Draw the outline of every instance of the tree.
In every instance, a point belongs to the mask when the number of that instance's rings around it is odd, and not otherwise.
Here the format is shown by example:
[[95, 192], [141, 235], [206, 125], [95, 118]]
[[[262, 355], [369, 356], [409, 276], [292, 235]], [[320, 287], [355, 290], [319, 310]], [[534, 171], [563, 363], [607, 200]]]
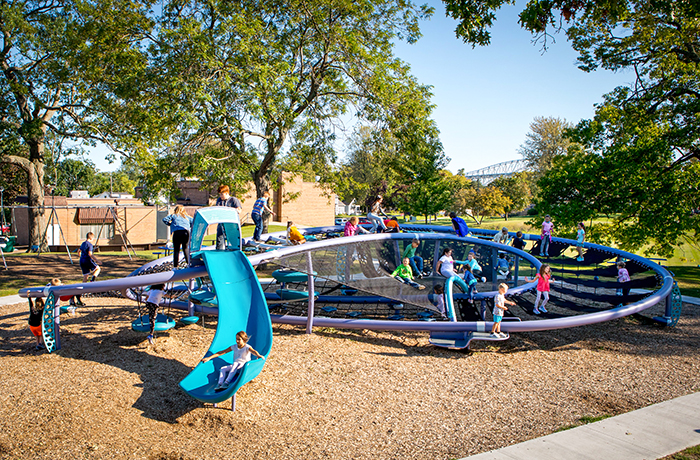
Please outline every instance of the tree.
[[393, 164], [393, 158], [396, 154], [395, 147], [389, 139], [386, 131], [363, 125], [357, 128], [348, 141], [348, 152], [345, 160], [339, 167], [333, 181], [333, 187], [341, 200], [346, 201], [353, 199], [358, 203], [367, 203], [380, 191], [386, 195], [386, 190], [393, 190], [398, 179]]
[[510, 203], [504, 207], [505, 220], [508, 220], [509, 214], [522, 211], [528, 205], [532, 202], [532, 196], [530, 186], [531, 180], [531, 173], [527, 172], [523, 172], [505, 177], [500, 177], [494, 180], [490, 185], [500, 190], [503, 195], [509, 199]]
[[[614, 89], [597, 108], [594, 119], [580, 122], [570, 134], [571, 140], [582, 143], [583, 149], [555, 160], [553, 170], [540, 180], [539, 208], [556, 216], [562, 225], [571, 225], [594, 212], [600, 212], [610, 218], [610, 222], [591, 228], [591, 237], [630, 249], [639, 249], [646, 246], [649, 251], [669, 255], [673, 246], [688, 238], [695, 242], [699, 229], [697, 216], [698, 162], [700, 158], [700, 125], [696, 122], [700, 107], [700, 2], [662, 0], [653, 2], [643, 0], [598, 2], [591, 0], [555, 0], [551, 2], [530, 2], [520, 16], [521, 25], [541, 38], [547, 39], [552, 30], [565, 30], [573, 46], [579, 53], [579, 67], [586, 72], [601, 68], [615, 70], [632, 69], [635, 80], [631, 85]], [[478, 0], [464, 2], [446, 1], [456, 5], [453, 14], [462, 18], [463, 38], [471, 44], [488, 43], [488, 29], [495, 12], [505, 1], [498, 0], [484, 5], [481, 10], [471, 8]]]
[[520, 146], [519, 152], [527, 162], [529, 169], [534, 172], [534, 181], [545, 174], [550, 167], [555, 156], [565, 154], [571, 143], [571, 142], [565, 135], [565, 131], [574, 126], [561, 118], [547, 117], [535, 117], [534, 121], [530, 125], [530, 131], [526, 135], [526, 139], [523, 145]]
[[411, 125], [409, 129], [402, 130], [398, 137], [399, 141], [398, 145], [399, 153], [397, 157], [400, 191], [396, 195], [396, 203], [399, 210], [406, 214], [425, 216], [425, 222], [428, 223], [428, 217], [447, 208], [452, 201], [452, 193], [451, 184], [444, 170], [449, 161], [443, 151], [442, 145], [438, 138], [439, 131], [433, 123], [426, 126]]
[[497, 188], [493, 186], [482, 186], [475, 182], [473, 187], [463, 189], [459, 192], [460, 198], [463, 202], [465, 207], [471, 211], [468, 215], [477, 223], [481, 224], [485, 216], [499, 215], [505, 213], [505, 208], [511, 205], [511, 201]]
[[29, 211], [29, 246], [42, 244], [45, 150], [46, 135], [51, 131], [67, 138], [110, 141], [114, 133], [113, 126], [120, 125], [119, 136], [124, 138], [130, 123], [119, 123], [118, 117], [125, 116], [124, 120], [131, 120], [130, 114], [123, 110], [122, 100], [132, 94], [133, 87], [129, 77], [140, 68], [139, 53], [133, 51], [139, 47], [142, 29], [151, 26], [139, 8], [149, 8], [133, 3], [104, 0], [97, 3], [73, 2], [49, 2], [26, 0], [3, 3], [0, 7], [0, 31], [3, 37], [0, 52], [0, 112], [3, 146], [12, 145], [0, 151], [0, 162], [15, 165], [26, 174]]
[[104, 192], [117, 193], [124, 193], [133, 195], [135, 192], [135, 188], [138, 184], [137, 182], [131, 179], [128, 174], [121, 170], [119, 170], [112, 172], [98, 172], [94, 177], [92, 184], [88, 190], [91, 195], [96, 195]]
[[179, 109], [168, 115], [181, 128], [172, 140], [173, 146], [168, 152], [144, 152], [144, 162], [157, 166], [147, 171], [146, 178], [151, 188], [166, 187], [177, 176], [196, 176], [211, 182], [224, 180], [241, 186], [253, 179], [258, 196], [269, 188], [279, 171], [279, 163], [304, 165], [290, 158], [306, 152], [306, 162], [323, 169], [336, 158], [331, 146], [338, 121], [350, 110], [379, 127], [413, 104], [412, 100], [424, 90], [410, 75], [407, 66], [392, 55], [393, 40], [403, 38], [411, 42], [419, 37], [418, 20], [431, 14], [431, 8], [417, 7], [410, 2], [386, 0], [323, 0], [311, 3], [294, 0], [282, 2], [214, 2], [166, 5], [158, 39], [154, 41], [153, 69], [161, 69], [158, 93], [163, 100]]

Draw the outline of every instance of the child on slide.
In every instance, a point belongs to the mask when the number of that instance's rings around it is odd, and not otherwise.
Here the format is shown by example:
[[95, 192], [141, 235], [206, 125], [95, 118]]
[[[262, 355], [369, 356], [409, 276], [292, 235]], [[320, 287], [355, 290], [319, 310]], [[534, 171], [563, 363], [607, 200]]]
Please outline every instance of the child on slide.
[[233, 363], [227, 366], [223, 366], [220, 370], [218, 382], [215, 392], [222, 391], [228, 387], [235, 377], [239, 370], [243, 368], [244, 364], [251, 360], [251, 353], [259, 358], [263, 359], [265, 358], [249, 345], [247, 344], [249, 337], [245, 331], [239, 331], [236, 335], [236, 344], [202, 359], [201, 362], [205, 363], [216, 357], [221, 356], [230, 352], [234, 352], [233, 359]]
[[409, 258], [405, 257], [402, 261], [402, 265], [398, 266], [391, 275], [391, 276], [398, 280], [415, 288], [423, 291], [426, 287], [414, 281], [413, 280], [413, 276]]

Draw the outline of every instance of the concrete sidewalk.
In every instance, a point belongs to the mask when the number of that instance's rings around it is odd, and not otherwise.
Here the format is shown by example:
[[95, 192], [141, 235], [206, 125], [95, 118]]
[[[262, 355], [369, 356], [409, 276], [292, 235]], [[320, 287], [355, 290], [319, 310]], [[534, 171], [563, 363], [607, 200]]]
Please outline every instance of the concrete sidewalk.
[[26, 299], [21, 297], [18, 295], [12, 295], [8, 296], [0, 297], [0, 306], [3, 306], [16, 304], [25, 302], [26, 304], [27, 300]]
[[586, 460], [615, 459], [620, 460], [654, 460], [681, 451], [691, 446], [700, 445], [700, 393], [693, 393], [621, 415], [496, 450], [468, 457], [469, 460], [547, 460], [551, 459]]

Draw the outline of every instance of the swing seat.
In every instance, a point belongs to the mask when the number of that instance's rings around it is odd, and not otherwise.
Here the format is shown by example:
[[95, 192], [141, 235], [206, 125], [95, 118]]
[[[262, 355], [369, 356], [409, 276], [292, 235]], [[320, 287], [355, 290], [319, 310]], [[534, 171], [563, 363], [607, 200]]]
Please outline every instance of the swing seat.
[[[175, 325], [174, 319], [163, 314], [157, 314], [155, 324], [155, 331], [164, 331], [172, 329]], [[135, 319], [132, 323], [132, 329], [137, 332], [150, 332], [149, 315], [143, 315], [139, 318]]]
[[278, 282], [283, 283], [302, 283], [308, 281], [308, 274], [288, 269], [280, 269], [276, 270], [272, 273], [272, 277]]
[[188, 316], [180, 319], [180, 323], [181, 322], [186, 325], [191, 325], [197, 323], [199, 319], [199, 317], [195, 316]]
[[[308, 300], [310, 294], [306, 291], [304, 291], [285, 289], [277, 289], [276, 294], [283, 300], [291, 301], [304, 300]], [[314, 297], [318, 296], [318, 292], [314, 292]]]

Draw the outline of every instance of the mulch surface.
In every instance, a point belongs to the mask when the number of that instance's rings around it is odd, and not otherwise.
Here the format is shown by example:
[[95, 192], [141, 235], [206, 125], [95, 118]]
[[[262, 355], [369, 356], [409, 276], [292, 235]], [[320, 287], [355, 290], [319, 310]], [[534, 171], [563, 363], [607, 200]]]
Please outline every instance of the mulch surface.
[[[66, 284], [72, 282], [82, 282], [82, 274], [77, 256], [73, 255], [73, 265], [70, 261], [66, 253], [46, 253], [41, 255], [23, 256], [12, 256], [6, 257], [8, 270], [3, 270], [0, 265], [0, 286], [17, 279], [25, 279], [30, 280], [28, 287], [35, 285], [31, 280], [40, 280], [44, 284], [54, 277], [60, 278]], [[96, 254], [101, 266], [100, 278], [118, 278], [127, 276], [136, 269], [146, 263], [147, 259], [135, 258], [131, 260], [126, 256], [102, 256]]]
[[[215, 332], [216, 318], [207, 317], [204, 325], [182, 326], [158, 335], [155, 346], [148, 345], [144, 334], [132, 331], [129, 324], [136, 316], [135, 303], [125, 299], [85, 296], [88, 306], [61, 318], [62, 349], [55, 354], [34, 350], [34, 341], [28, 329], [26, 302], [0, 308], [0, 459], [113, 458], [160, 460], [218, 459], [454, 459], [546, 435], [585, 416], [615, 415], [700, 390], [700, 310], [688, 303], [676, 328], [661, 328], [638, 316], [590, 326], [543, 332], [514, 334], [507, 342], [475, 342], [471, 351], [451, 351], [430, 346], [427, 333], [358, 331], [317, 329], [309, 336], [302, 328], [275, 324], [272, 352], [261, 375], [239, 391], [235, 413], [228, 401], [215, 408], [192, 399], [177, 386], [206, 352]], [[651, 317], [664, 311], [661, 305], [644, 314]], [[523, 312], [523, 319], [534, 319]]]

